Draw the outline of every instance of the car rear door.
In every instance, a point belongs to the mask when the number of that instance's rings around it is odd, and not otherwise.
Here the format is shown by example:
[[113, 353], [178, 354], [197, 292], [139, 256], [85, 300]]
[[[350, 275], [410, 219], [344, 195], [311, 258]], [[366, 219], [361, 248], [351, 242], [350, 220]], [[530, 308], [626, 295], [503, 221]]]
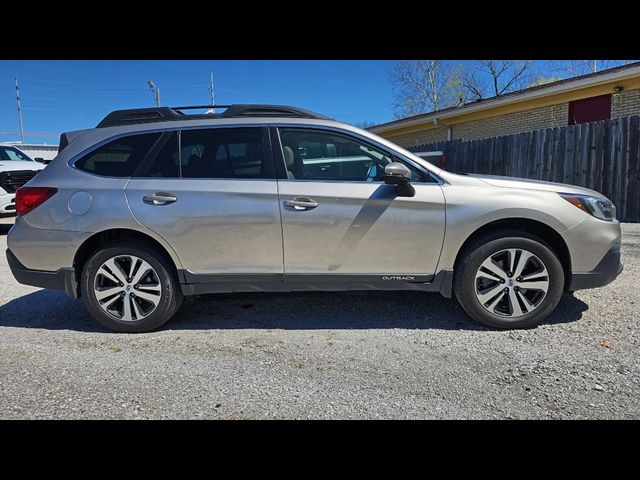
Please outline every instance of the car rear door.
[[135, 218], [142, 224], [164, 238], [174, 249], [185, 270], [184, 274], [188, 283], [273, 281], [281, 281], [283, 273], [282, 238], [276, 181], [267, 128], [258, 126], [191, 129], [166, 133], [164, 142], [126, 186], [126, 197]]
[[280, 171], [278, 183], [284, 242], [285, 281], [324, 279], [352, 283], [356, 281], [404, 281], [427, 282], [435, 272], [443, 242], [445, 222], [445, 203], [441, 186], [414, 165], [408, 165], [414, 173], [413, 183], [416, 193], [414, 197], [398, 197], [394, 186], [384, 184], [382, 180], [384, 165], [398, 159], [383, 149], [347, 132], [289, 125], [271, 128], [277, 167]]

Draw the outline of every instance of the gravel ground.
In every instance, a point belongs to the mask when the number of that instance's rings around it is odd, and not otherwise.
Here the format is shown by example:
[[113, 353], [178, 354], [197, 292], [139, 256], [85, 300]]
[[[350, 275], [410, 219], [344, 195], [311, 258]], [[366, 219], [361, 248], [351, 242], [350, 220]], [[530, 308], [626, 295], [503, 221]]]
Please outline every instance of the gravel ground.
[[[62, 294], [16, 284], [9, 271], [3, 254], [0, 260], [0, 418], [126, 418], [297, 418], [432, 418], [463, 419], [640, 418], [640, 292], [633, 280], [640, 276], [640, 225], [623, 225], [623, 273], [611, 286], [565, 296], [556, 312], [541, 326], [533, 330], [505, 332], [489, 331], [472, 323], [455, 303], [436, 294], [367, 292], [215, 295], [188, 302], [180, 316], [156, 333], [132, 335], [108, 333], [90, 318], [82, 303]], [[4, 252], [10, 219], [0, 219], [0, 250]]]

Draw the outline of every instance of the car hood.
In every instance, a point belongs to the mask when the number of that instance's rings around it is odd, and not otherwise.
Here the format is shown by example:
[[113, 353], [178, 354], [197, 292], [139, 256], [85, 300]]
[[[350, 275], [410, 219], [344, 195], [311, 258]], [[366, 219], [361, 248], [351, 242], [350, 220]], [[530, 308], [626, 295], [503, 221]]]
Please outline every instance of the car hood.
[[41, 163], [33, 161], [0, 161], [0, 172], [15, 171], [22, 171], [26, 170], [37, 171], [44, 169], [45, 165]]
[[469, 174], [468, 176], [478, 179], [493, 186], [511, 188], [548, 191], [562, 193], [568, 193], [588, 195], [605, 198], [603, 195], [596, 191], [586, 188], [568, 184], [550, 182], [514, 177]]

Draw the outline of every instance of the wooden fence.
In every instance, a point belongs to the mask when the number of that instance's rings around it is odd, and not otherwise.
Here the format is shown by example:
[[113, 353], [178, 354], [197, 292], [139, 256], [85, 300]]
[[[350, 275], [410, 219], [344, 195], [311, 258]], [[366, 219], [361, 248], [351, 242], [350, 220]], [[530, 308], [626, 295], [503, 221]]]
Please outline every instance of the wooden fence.
[[445, 169], [449, 171], [522, 177], [584, 186], [601, 192], [614, 202], [618, 210], [618, 217], [621, 221], [640, 222], [640, 116], [633, 116], [604, 121], [533, 131], [507, 136], [468, 141], [456, 140], [432, 143], [408, 148], [412, 151], [442, 150], [446, 157]]

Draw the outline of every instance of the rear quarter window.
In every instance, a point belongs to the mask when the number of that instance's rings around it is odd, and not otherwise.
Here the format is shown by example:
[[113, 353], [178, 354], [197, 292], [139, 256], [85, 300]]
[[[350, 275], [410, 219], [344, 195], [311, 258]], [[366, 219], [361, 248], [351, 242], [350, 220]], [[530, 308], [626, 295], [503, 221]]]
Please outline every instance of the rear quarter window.
[[117, 139], [96, 149], [75, 162], [75, 167], [81, 170], [98, 175], [104, 176], [121, 177], [131, 177], [146, 155], [161, 136], [158, 132], [153, 134], [148, 134], [134, 135]]

